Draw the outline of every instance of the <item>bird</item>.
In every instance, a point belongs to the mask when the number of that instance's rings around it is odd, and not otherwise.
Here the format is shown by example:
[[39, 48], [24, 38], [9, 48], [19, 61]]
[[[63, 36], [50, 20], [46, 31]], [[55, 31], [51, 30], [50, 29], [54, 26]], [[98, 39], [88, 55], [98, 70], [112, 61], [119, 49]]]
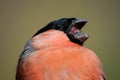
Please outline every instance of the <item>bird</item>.
[[27, 42], [19, 58], [16, 71], [16, 80], [106, 80], [105, 75], [102, 68], [102, 64], [98, 56], [91, 50], [85, 47], [84, 46], [84, 42], [89, 38], [88, 34], [87, 34], [81, 30], [83, 27], [88, 21], [84, 19], [78, 18], [59, 18], [61, 19], [54, 20], [49, 23], [44, 27], [36, 32]]

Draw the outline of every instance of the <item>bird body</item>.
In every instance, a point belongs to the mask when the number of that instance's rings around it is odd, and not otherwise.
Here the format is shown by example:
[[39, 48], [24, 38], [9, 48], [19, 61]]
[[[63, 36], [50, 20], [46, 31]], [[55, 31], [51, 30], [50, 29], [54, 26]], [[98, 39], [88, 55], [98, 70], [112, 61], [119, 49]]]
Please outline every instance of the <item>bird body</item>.
[[30, 47], [31, 52], [28, 51], [27, 54], [22, 54], [19, 60], [17, 70], [16, 76], [16, 80], [104, 80], [104, 73], [103, 73], [100, 61], [96, 55], [95, 54], [95, 53], [88, 49], [78, 44], [71, 42], [70, 40], [64, 32], [52, 29], [51, 29], [37, 35], [32, 38], [30, 43], [29, 44], [28, 50], [29, 50]]

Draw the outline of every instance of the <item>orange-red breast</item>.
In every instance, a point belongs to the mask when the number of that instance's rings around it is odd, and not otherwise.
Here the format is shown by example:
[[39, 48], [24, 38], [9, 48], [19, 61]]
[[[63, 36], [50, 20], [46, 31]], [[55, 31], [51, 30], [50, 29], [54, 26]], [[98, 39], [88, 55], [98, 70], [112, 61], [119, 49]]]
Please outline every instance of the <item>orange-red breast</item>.
[[20, 56], [17, 68], [16, 76], [16, 80], [105, 80], [104, 73], [103, 73], [100, 61], [94, 52], [84, 47], [83, 46], [84, 41], [88, 38], [88, 35], [85, 33], [81, 31], [80, 31], [87, 21], [82, 19], [72, 18], [63, 18], [54, 21], [50, 23], [43, 28], [38, 31], [26, 44], [22, 53]]

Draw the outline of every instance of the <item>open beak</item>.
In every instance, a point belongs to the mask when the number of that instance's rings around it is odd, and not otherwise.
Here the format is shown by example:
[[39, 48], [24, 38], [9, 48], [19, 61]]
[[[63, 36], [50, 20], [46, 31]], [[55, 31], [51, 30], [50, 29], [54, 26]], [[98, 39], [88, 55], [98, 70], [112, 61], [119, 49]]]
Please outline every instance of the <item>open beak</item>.
[[69, 34], [73, 36], [74, 38], [82, 42], [86, 41], [88, 39], [88, 35], [85, 33], [81, 31], [82, 27], [88, 22], [85, 20], [79, 19], [75, 19], [72, 23], [70, 27]]

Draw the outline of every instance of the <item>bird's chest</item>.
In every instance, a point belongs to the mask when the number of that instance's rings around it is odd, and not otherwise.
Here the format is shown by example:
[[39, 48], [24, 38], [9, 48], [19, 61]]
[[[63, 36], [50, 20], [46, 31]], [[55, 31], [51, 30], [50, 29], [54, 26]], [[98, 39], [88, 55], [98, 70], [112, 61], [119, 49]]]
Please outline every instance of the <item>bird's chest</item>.
[[[54, 48], [50, 49], [48, 49], [41, 51], [36, 51], [35, 54], [29, 57], [21, 62], [22, 68], [21, 68], [26, 76], [32, 78], [38, 78], [35, 80], [39, 80], [41, 77], [41, 80], [72, 80], [96, 80], [100, 77], [99, 76], [95, 76], [99, 74], [99, 70], [98, 66], [97, 59], [92, 53], [85, 53], [84, 50], [81, 50], [77, 48], [63, 48], [59, 49], [59, 48], [54, 50]], [[95, 60], [97, 61], [94, 61]]]

